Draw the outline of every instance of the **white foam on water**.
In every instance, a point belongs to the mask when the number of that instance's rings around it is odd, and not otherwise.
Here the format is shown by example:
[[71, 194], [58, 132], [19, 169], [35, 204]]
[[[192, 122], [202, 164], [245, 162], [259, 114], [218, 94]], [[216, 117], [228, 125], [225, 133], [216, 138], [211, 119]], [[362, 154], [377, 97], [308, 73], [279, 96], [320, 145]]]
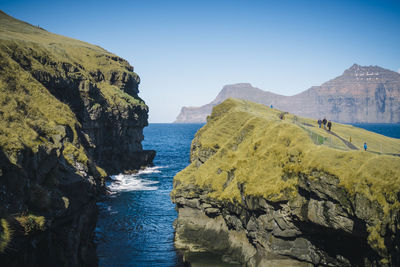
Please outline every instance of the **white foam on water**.
[[153, 190], [157, 190], [158, 188], [157, 186], [153, 186], [159, 183], [158, 181], [153, 181], [140, 177], [140, 175], [158, 173], [162, 172], [158, 169], [166, 168], [162, 166], [156, 166], [154, 167], [149, 167], [145, 169], [141, 170], [134, 174], [120, 174], [111, 176], [112, 181], [107, 185], [111, 192], [130, 191], [138, 191]]
[[158, 169], [166, 168], [168, 166], [156, 166], [152, 167], [148, 167], [142, 170], [139, 170], [137, 174], [138, 175], [145, 174], [160, 173], [162, 172]]

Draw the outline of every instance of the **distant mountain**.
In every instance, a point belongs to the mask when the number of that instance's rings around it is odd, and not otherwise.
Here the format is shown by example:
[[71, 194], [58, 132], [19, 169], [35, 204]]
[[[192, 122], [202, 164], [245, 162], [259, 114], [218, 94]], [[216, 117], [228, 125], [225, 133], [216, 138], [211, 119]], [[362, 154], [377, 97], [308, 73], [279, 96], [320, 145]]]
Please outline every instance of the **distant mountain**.
[[267, 105], [272, 105], [276, 108], [302, 116], [313, 118], [321, 118], [325, 117], [334, 121], [346, 123], [400, 123], [400, 74], [377, 66], [362, 66], [354, 64], [341, 75], [319, 86], [314, 86], [303, 92], [293, 96], [284, 96], [265, 91], [251, 86], [251, 84], [243, 83], [224, 86], [218, 95], [211, 103], [198, 107], [183, 107], [175, 122], [176, 123], [196, 123], [205, 122], [208, 115], [211, 114], [212, 107], [231, 97], [248, 100]]

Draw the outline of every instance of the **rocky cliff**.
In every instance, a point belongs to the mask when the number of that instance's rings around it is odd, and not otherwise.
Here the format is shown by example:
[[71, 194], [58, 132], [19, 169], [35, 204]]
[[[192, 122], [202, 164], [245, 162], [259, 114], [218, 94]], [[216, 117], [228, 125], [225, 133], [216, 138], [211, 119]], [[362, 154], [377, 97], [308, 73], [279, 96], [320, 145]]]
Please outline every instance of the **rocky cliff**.
[[13, 18], [0, 11], [0, 204], [0, 265], [15, 266], [70, 266], [97, 265], [93, 238], [97, 215], [96, 196], [104, 191], [104, 182], [108, 174], [124, 170], [132, 170], [151, 163], [155, 151], [142, 151], [143, 129], [147, 124], [148, 108], [138, 96], [139, 78], [127, 61], [97, 46], [51, 33]]
[[[400, 140], [386, 137], [347, 125], [334, 124], [331, 132], [318, 127], [314, 121], [275, 110], [267, 109], [262, 105], [242, 100], [229, 99], [214, 108], [206, 125], [197, 132], [191, 146], [191, 164], [174, 177], [174, 186], [171, 197], [177, 208], [179, 214], [175, 224], [175, 244], [177, 248], [187, 252], [211, 252], [219, 254], [224, 261], [239, 263], [248, 266], [335, 266], [400, 266]], [[367, 142], [369, 146], [368, 152], [361, 150], [363, 142]]]
[[287, 111], [297, 115], [315, 118], [321, 118], [326, 117], [334, 121], [348, 123], [354, 123], [358, 122], [367, 123], [400, 123], [400, 74], [377, 66], [361, 66], [354, 64], [340, 76], [325, 83], [320, 86], [313, 87], [299, 94], [292, 96], [284, 96], [264, 91], [253, 87], [249, 84], [240, 84], [228, 85], [223, 88], [214, 101], [201, 107], [183, 107], [175, 122], [178, 123], [205, 122], [208, 115], [211, 114], [212, 107], [231, 97], [252, 101], [270, 106], [271, 104], [278, 109]]

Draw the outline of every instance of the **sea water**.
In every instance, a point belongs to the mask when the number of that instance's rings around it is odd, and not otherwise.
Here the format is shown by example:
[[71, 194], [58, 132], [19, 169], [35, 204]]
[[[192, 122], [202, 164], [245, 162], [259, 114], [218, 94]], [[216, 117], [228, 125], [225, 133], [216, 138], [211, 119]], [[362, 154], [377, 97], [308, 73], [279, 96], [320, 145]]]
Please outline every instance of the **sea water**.
[[[203, 124], [151, 124], [143, 130], [145, 138], [143, 142], [144, 149], [152, 149], [158, 151], [153, 166], [140, 171], [136, 174], [125, 175], [119, 174], [112, 176], [112, 180], [107, 185], [111, 194], [105, 197], [98, 203], [99, 211], [99, 218], [96, 229], [96, 236], [97, 250], [100, 266], [182, 266], [181, 256], [174, 248], [174, 231], [172, 224], [177, 216], [175, 205], [171, 203], [169, 194], [172, 189], [172, 182], [174, 175], [189, 164], [190, 150], [190, 144], [196, 132]], [[400, 124], [356, 124], [355, 126], [396, 138], [400, 138]], [[217, 257], [207, 254], [202, 255], [195, 255], [189, 260], [199, 266], [221, 266], [224, 264], [218, 261]]]
[[181, 257], [174, 248], [174, 230], [172, 225], [177, 216], [174, 205], [170, 199], [170, 192], [172, 188], [172, 181], [175, 174], [187, 166], [190, 158], [190, 144], [196, 132], [204, 124], [151, 124], [143, 130], [145, 138], [143, 142], [144, 149], [152, 149], [157, 151], [153, 166], [140, 171], [136, 174], [119, 174], [112, 176], [112, 181], [106, 183], [112, 194], [105, 197], [98, 203], [99, 211], [99, 217], [96, 229], [97, 252], [100, 266], [182, 266]]
[[389, 137], [396, 138], [400, 138], [400, 124], [387, 124], [375, 123], [371, 123], [369, 124], [352, 124], [352, 125], [357, 127], [366, 129], [366, 130], [378, 133]]

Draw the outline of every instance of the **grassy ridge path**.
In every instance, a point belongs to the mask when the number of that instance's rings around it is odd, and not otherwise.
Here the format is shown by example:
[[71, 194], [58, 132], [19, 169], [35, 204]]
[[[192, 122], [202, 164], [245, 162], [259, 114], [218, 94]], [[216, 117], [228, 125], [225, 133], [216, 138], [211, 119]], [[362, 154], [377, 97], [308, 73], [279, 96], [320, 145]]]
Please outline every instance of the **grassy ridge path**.
[[360, 150], [350, 142], [344, 139], [335, 133], [331, 131], [326, 131], [330, 134], [333, 135], [342, 141], [349, 149], [354, 150]]

